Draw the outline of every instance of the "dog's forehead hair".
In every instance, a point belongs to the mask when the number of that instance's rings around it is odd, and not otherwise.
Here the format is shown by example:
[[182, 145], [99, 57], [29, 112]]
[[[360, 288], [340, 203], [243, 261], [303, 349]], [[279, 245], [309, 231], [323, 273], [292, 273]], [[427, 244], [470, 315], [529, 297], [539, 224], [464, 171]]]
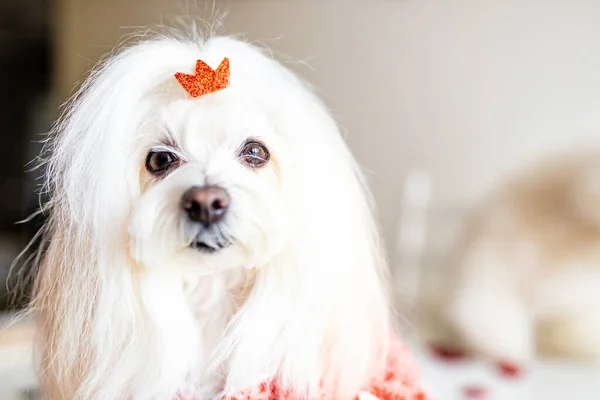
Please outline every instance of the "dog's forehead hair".
[[164, 126], [164, 133], [167, 142], [196, 157], [207, 158], [207, 154], [217, 150], [232, 151], [238, 148], [248, 137], [259, 137], [264, 138], [271, 135], [271, 130], [265, 118], [259, 109], [251, 102], [245, 101], [234, 93], [228, 93], [224, 91], [202, 99], [195, 99], [175, 100], [161, 106], [159, 115], [160, 125]]

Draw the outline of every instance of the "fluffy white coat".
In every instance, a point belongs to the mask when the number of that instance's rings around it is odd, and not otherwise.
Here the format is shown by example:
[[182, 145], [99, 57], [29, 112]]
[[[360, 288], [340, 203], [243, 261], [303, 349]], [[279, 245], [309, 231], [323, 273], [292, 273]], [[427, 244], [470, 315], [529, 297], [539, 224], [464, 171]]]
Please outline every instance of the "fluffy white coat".
[[[292, 385], [304, 399], [315, 396], [321, 384], [331, 389], [335, 398], [351, 399], [370, 378], [383, 368], [390, 327], [385, 281], [386, 265], [373, 215], [370, 195], [357, 165], [327, 109], [297, 77], [258, 48], [236, 38], [187, 36], [170, 33], [140, 40], [109, 57], [92, 74], [69, 105], [48, 142], [47, 188], [52, 197], [48, 207], [49, 220], [43, 231], [45, 241], [32, 310], [37, 314], [41, 335], [40, 374], [47, 399], [123, 400], [170, 399], [179, 389], [194, 393], [201, 399], [213, 399], [275, 377], [285, 386]], [[233, 245], [214, 254], [204, 254], [188, 247], [193, 231], [186, 223], [178, 204], [186, 188], [216, 183], [229, 191], [232, 203], [223, 229], [235, 240]], [[199, 58], [215, 69], [225, 56], [231, 60], [231, 79], [229, 88], [195, 99], [190, 97], [173, 77], [176, 72], [192, 73]], [[163, 179], [154, 179], [143, 167], [149, 149], [167, 145], [179, 151], [184, 164]], [[241, 165], [234, 152], [247, 137], [259, 138], [272, 152], [269, 165], [254, 171]]]

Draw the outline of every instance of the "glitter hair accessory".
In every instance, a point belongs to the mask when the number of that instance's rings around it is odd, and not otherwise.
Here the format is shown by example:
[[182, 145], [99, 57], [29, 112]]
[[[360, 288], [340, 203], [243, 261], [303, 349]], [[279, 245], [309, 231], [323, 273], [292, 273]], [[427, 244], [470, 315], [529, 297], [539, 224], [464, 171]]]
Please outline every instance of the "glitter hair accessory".
[[195, 75], [186, 74], [179, 72], [175, 74], [175, 77], [184, 89], [194, 98], [218, 91], [227, 87], [229, 83], [230, 71], [229, 59], [225, 57], [215, 71], [200, 59], [196, 63]]

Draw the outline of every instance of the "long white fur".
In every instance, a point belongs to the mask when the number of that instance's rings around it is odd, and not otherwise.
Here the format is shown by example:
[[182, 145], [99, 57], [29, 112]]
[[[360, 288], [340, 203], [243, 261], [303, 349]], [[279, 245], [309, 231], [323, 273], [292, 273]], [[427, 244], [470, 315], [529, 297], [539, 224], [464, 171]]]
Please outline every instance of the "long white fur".
[[[359, 169], [326, 108], [296, 76], [256, 48], [235, 38], [161, 35], [134, 43], [111, 57], [92, 73], [56, 127], [49, 142], [48, 181], [50, 219], [45, 228], [46, 248], [38, 274], [33, 309], [38, 318], [41, 335], [41, 377], [46, 399], [171, 399], [178, 390], [187, 390], [206, 400], [256, 385], [265, 379], [277, 377], [283, 386], [292, 385], [303, 398], [315, 398], [322, 382], [335, 398], [353, 398], [370, 378], [384, 367], [390, 324], [385, 276], [386, 265], [373, 215], [370, 196]], [[180, 197], [187, 188], [208, 183], [220, 185], [230, 192], [232, 203], [223, 229], [236, 240], [234, 245], [210, 256], [187, 248], [194, 234], [178, 207]], [[198, 58], [215, 68], [225, 56], [231, 59], [231, 86], [225, 90], [196, 99], [190, 98], [173, 77], [174, 72], [192, 73]], [[149, 148], [174, 144], [186, 163], [161, 181], [152, 177], [144, 170], [144, 160]], [[272, 152], [272, 161], [262, 170], [249, 170], [236, 159], [235, 150], [248, 137], [259, 137]]]

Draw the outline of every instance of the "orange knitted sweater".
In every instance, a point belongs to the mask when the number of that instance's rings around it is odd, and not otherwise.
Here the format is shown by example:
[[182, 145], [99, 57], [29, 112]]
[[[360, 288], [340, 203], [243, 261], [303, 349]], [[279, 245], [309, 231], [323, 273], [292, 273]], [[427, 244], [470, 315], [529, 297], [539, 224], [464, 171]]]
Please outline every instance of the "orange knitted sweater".
[[[421, 387], [419, 380], [418, 371], [406, 346], [396, 337], [392, 342], [388, 356], [386, 369], [383, 375], [373, 380], [363, 391], [369, 393], [380, 400], [430, 400]], [[247, 389], [237, 394], [225, 397], [221, 400], [294, 400], [296, 399], [291, 392], [285, 391], [278, 387], [276, 382], [265, 382], [256, 387]], [[343, 400], [324, 395], [319, 400]], [[181, 396], [181, 400], [193, 400], [193, 398]], [[358, 400], [358, 395], [353, 399]]]

